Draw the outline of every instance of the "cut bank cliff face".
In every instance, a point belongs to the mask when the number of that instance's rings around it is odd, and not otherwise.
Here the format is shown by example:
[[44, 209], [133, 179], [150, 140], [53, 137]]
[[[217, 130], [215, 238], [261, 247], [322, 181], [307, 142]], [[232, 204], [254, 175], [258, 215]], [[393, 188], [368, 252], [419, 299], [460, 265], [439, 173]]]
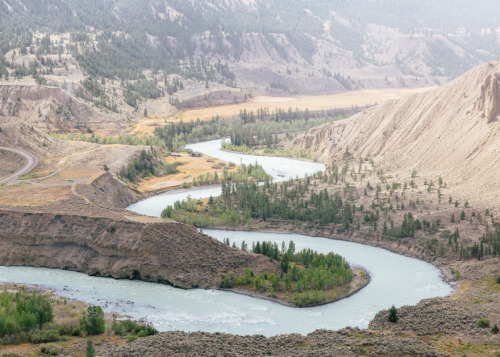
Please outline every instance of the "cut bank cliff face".
[[211, 288], [216, 287], [225, 273], [242, 273], [246, 267], [251, 267], [257, 272], [265, 269], [275, 271], [276, 267], [263, 257], [233, 249], [197, 231], [194, 227], [170, 221], [152, 220], [135, 221], [128, 219], [117, 219], [76, 215], [18, 212], [0, 210], [0, 265], [20, 265], [63, 269], [83, 272], [92, 275], [137, 279], [154, 282], [160, 282], [183, 288]]

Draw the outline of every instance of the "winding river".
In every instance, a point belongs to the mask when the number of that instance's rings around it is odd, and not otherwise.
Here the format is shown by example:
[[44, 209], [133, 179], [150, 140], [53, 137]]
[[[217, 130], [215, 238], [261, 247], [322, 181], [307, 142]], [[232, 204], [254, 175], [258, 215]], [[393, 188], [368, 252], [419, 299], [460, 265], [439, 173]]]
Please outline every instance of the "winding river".
[[[244, 239], [250, 246], [254, 241], [271, 240], [279, 243], [294, 241], [298, 250], [307, 247], [322, 252], [333, 251], [344, 256], [351, 264], [364, 267], [370, 274], [372, 279], [369, 285], [353, 296], [335, 303], [311, 308], [289, 308], [276, 303], [223, 291], [209, 290], [183, 290], [160, 284], [107, 278], [91, 277], [81, 273], [49, 269], [24, 267], [0, 267], [0, 281], [43, 285], [53, 289], [59, 295], [101, 305], [108, 311], [112, 311], [150, 322], [160, 331], [176, 330], [191, 331], [224, 332], [236, 334], [261, 334], [267, 336], [289, 333], [307, 334], [317, 329], [337, 329], [349, 326], [365, 328], [377, 312], [393, 305], [399, 306], [418, 303], [421, 299], [448, 295], [453, 289], [441, 279], [440, 271], [429, 263], [395, 254], [383, 249], [350, 242], [293, 234], [285, 234], [212, 230], [203, 231], [221, 242], [225, 237], [239, 246]], [[228, 161], [247, 164], [257, 161], [278, 181], [324, 170], [324, 165], [284, 158], [260, 157], [230, 153], [219, 150], [221, 142], [217, 140], [188, 146], [192, 149]], [[131, 205], [128, 210], [157, 217], [166, 206], [189, 195], [195, 199], [220, 194], [220, 187], [209, 187], [161, 194]]]

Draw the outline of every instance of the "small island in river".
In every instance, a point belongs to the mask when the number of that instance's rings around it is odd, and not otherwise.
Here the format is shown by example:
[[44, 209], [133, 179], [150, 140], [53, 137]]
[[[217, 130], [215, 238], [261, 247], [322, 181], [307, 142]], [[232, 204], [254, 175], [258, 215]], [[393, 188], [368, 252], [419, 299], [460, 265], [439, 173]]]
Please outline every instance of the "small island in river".
[[[253, 244], [251, 252], [268, 256], [272, 260], [280, 261], [281, 272], [262, 273], [257, 275], [247, 268], [243, 276], [231, 275], [226, 275], [220, 283], [220, 288], [243, 294], [274, 301], [287, 306], [306, 307], [320, 305], [333, 302], [347, 297], [355, 293], [367, 285], [370, 279], [366, 271], [360, 268], [351, 268], [348, 262], [341, 256], [332, 252], [325, 255], [309, 249], [304, 249], [299, 252], [295, 253], [295, 245], [292, 240], [287, 248], [284, 241], [280, 249], [277, 243], [265, 242]], [[241, 249], [247, 250], [246, 242], [242, 242]], [[229, 240], [225, 240], [225, 244], [230, 244]]]

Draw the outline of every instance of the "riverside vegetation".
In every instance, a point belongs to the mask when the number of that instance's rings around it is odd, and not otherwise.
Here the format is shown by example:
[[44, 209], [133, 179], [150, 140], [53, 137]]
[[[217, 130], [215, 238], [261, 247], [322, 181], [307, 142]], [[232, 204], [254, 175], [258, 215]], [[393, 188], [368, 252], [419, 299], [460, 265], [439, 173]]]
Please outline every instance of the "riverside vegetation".
[[[97, 135], [92, 132], [86, 134], [80, 133], [74, 133], [62, 134], [52, 133], [53, 136], [63, 140], [90, 142], [105, 145], [117, 144], [128, 145], [152, 145], [167, 149], [169, 151], [181, 151], [187, 143], [191, 143], [229, 137], [236, 147], [245, 147], [249, 150], [258, 146], [276, 151], [280, 136], [290, 139], [314, 127], [346, 118], [358, 112], [358, 107], [347, 109], [340, 109], [313, 111], [289, 108], [285, 109], [269, 110], [269, 108], [260, 108], [256, 112], [241, 110], [238, 116], [226, 118], [216, 116], [206, 121], [199, 120], [186, 122], [182, 121], [176, 123], [172, 122], [160, 127], [155, 128], [154, 135], [138, 137], [134, 135], [122, 133], [115, 137]], [[243, 149], [232, 148], [237, 152]]]
[[[74, 354], [74, 341], [82, 340], [82, 343], [89, 338], [94, 340], [106, 332], [112, 332], [117, 336], [123, 336], [127, 342], [159, 333], [152, 326], [140, 324], [129, 320], [117, 321], [114, 316], [112, 323], [106, 317], [100, 306], [88, 306], [80, 302], [54, 296], [34, 291], [28, 292], [26, 287], [6, 286], [0, 296], [0, 344], [14, 346], [29, 343], [33, 344], [33, 348], [40, 344], [39, 352], [43, 354], [59, 354], [63, 353]], [[51, 345], [44, 345], [47, 343], [56, 343]]]
[[[279, 274], [272, 272], [255, 275], [250, 269], [246, 269], [244, 276], [226, 275], [220, 284], [220, 288], [240, 288], [246, 291], [252, 291], [262, 294], [268, 293], [271, 297], [300, 307], [316, 305], [334, 301], [353, 293], [368, 283], [368, 279], [365, 271], [360, 271], [361, 277], [361, 284], [353, 288], [349, 284], [352, 280], [353, 272], [349, 265], [341, 256], [331, 253], [326, 255], [307, 249], [297, 253], [293, 242], [286, 248], [284, 241], [280, 251], [277, 245], [270, 242], [259, 242], [251, 248], [252, 253], [261, 254], [280, 262], [281, 270]], [[212, 196], [206, 201], [212, 212], [211, 216], [201, 215], [199, 207], [203, 206], [203, 201], [190, 198], [181, 202], [177, 201], [173, 206], [166, 207], [162, 212], [161, 216], [197, 226], [221, 224], [237, 226], [245, 221], [249, 223], [252, 215], [265, 218], [270, 216], [271, 208], [265, 198], [268, 192], [257, 193], [257, 181], [265, 181], [264, 186], [270, 187], [270, 176], [266, 174], [262, 167], [256, 163], [239, 167], [238, 171], [221, 176], [222, 188], [222, 197], [226, 200], [222, 209]], [[232, 203], [237, 196], [240, 203], [247, 202], [252, 205], [245, 207], [245, 218], [242, 217]], [[247, 191], [238, 195], [236, 187], [245, 187]], [[326, 200], [325, 207], [331, 204], [337, 206], [337, 202]], [[248, 251], [244, 241], [240, 249]], [[230, 245], [229, 240], [225, 243]]]
[[[221, 175], [218, 175], [217, 172], [204, 174], [194, 178], [191, 183], [186, 182], [184, 186], [186, 188], [192, 186], [220, 183], [225, 186], [227, 182], [245, 182], [249, 180], [259, 182], [268, 181], [270, 177], [261, 166], [257, 164], [242, 165], [235, 171], [230, 172], [224, 169]], [[181, 202], [175, 202], [174, 207], [169, 206], [164, 209], [161, 214], [162, 218], [170, 218], [197, 226], [202, 226], [204, 218], [189, 214], [185, 219], [177, 215], [180, 212], [186, 212], [193, 213], [198, 211], [197, 207], [203, 204], [202, 200], [196, 200], [189, 197]], [[219, 223], [225, 222], [232, 225], [236, 225], [241, 220], [233, 213], [229, 210], [226, 214], [222, 214], [216, 218]], [[211, 196], [208, 200], [208, 205], [213, 205], [215, 200]], [[211, 223], [215, 223], [214, 219]]]
[[[249, 230], [256, 228], [283, 228], [306, 230], [321, 230], [329, 234], [349, 235], [356, 232], [378, 236], [382, 239], [407, 243], [416, 242], [426, 251], [436, 256], [451, 256], [461, 259], [482, 259], [487, 256], [500, 256], [500, 226], [488, 209], [481, 212], [471, 207], [467, 201], [461, 203], [449, 196], [445, 199], [446, 184], [442, 178], [434, 180], [419, 177], [414, 169], [406, 180], [399, 180], [375, 165], [369, 158], [353, 161], [347, 148], [342, 166], [331, 164], [327, 171], [317, 173], [305, 179], [291, 179], [282, 183], [265, 182], [261, 185], [246, 181], [238, 182], [222, 181], [222, 196], [194, 203], [189, 200], [175, 203], [173, 207], [168, 208], [168, 218], [202, 227], [236, 227]], [[464, 237], [472, 235], [478, 236], [476, 242]], [[460, 274], [457, 270], [454, 275], [459, 278]]]
[[[227, 150], [257, 154], [288, 156], [311, 159], [316, 159], [304, 150], [295, 151], [282, 148], [278, 146], [281, 136], [290, 139], [312, 127], [326, 123], [346, 118], [350, 113], [356, 112], [358, 108], [321, 111], [314, 111], [295, 109], [270, 111], [266, 108], [261, 108], [255, 112], [243, 110], [238, 117], [225, 119], [216, 117], [207, 122], [197, 121], [173, 123], [155, 129], [154, 136], [137, 137], [133, 135], [121, 134], [116, 137], [109, 137], [91, 134], [50, 134], [60, 139], [74, 141], [81, 141], [107, 145], [117, 144], [128, 145], [149, 145], [150, 149], [141, 151], [139, 155], [130, 162], [122, 166], [116, 177], [133, 186], [146, 177], [171, 175], [180, 172], [177, 168], [182, 162], [164, 163], [161, 156], [166, 153], [184, 150], [186, 142], [196, 142], [229, 136], [233, 144], [223, 141], [223, 148]], [[206, 173], [193, 178], [191, 182], [184, 181], [182, 188], [200, 185], [218, 183], [228, 180], [238, 180], [233, 173], [227, 173], [224, 167], [213, 167], [223, 169], [221, 175], [214, 173]], [[265, 181], [263, 177], [258, 181]], [[249, 176], [255, 177], [255, 173]]]
[[222, 118], [217, 116], [207, 121], [196, 120], [196, 121], [172, 123], [155, 129], [155, 136], [163, 140], [167, 148], [172, 151], [179, 150], [188, 142], [198, 142], [227, 137], [231, 137], [231, 142], [237, 146], [246, 145], [250, 147], [257, 145], [265, 145], [270, 148], [276, 148], [280, 135], [290, 139], [311, 128], [345, 118], [357, 112], [359, 108], [314, 111], [295, 109], [279, 109], [271, 111], [267, 108], [260, 108], [256, 112], [241, 110], [238, 116], [230, 118]]
[[[353, 293], [368, 283], [367, 275], [364, 271], [360, 272], [362, 283], [353, 290], [349, 284], [353, 279], [353, 271], [344, 258], [331, 252], [325, 255], [309, 249], [304, 249], [299, 252], [295, 252], [295, 245], [292, 240], [288, 247], [282, 242], [281, 251], [277, 243], [262, 241], [253, 244], [251, 251], [257, 254], [261, 254], [280, 262], [281, 273], [264, 273], [256, 275], [247, 267], [243, 276], [235, 276], [226, 275], [220, 284], [220, 288], [240, 288], [258, 293], [268, 293], [272, 297], [295, 305], [299, 307], [311, 306], [334, 301]], [[241, 250], [247, 250], [247, 244], [243, 240]], [[230, 245], [229, 238], [225, 244]]]

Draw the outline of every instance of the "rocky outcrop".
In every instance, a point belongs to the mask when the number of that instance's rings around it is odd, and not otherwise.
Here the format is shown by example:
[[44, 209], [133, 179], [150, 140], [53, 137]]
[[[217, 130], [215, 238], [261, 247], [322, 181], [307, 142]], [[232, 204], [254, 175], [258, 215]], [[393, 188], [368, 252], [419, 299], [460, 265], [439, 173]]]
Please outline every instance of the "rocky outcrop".
[[497, 116], [499, 115], [500, 103], [500, 74], [498, 72], [492, 75], [488, 75], [484, 83], [481, 87], [481, 93], [479, 98], [475, 106], [479, 112], [483, 112], [482, 113], [481, 117], [486, 118], [487, 122], [490, 123], [493, 121], [497, 120]]
[[266, 257], [231, 248], [197, 231], [194, 227], [171, 221], [132, 215], [121, 220], [108, 218], [77, 215], [61, 215], [45, 213], [31, 213], [7, 211], [0, 210], [0, 265], [21, 265], [64, 269], [83, 272], [92, 275], [107, 276], [117, 278], [141, 279], [146, 281], [167, 283], [180, 288], [216, 288], [224, 274], [243, 273], [246, 267], [251, 267], [256, 273], [264, 271], [278, 271], [278, 265], [269, 261]]

